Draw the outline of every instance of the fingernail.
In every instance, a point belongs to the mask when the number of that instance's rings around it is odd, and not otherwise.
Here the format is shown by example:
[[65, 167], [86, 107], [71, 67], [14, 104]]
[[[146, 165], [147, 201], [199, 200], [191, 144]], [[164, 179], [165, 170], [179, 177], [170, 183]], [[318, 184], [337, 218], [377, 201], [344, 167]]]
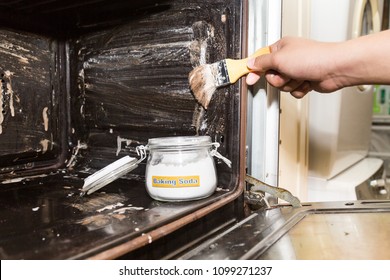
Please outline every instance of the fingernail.
[[249, 58], [247, 62], [247, 67], [251, 69], [254, 68], [255, 60], [255, 58]]

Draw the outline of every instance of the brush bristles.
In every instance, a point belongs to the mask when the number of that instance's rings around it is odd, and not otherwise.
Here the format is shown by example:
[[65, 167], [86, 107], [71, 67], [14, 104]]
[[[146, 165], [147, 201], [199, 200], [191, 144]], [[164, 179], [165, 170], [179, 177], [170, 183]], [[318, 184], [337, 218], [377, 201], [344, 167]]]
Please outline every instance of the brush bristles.
[[196, 100], [197, 100], [206, 110], [208, 106], [213, 94], [217, 88], [214, 77], [212, 69], [212, 65], [204, 64], [193, 69], [189, 74], [189, 83], [192, 91]]

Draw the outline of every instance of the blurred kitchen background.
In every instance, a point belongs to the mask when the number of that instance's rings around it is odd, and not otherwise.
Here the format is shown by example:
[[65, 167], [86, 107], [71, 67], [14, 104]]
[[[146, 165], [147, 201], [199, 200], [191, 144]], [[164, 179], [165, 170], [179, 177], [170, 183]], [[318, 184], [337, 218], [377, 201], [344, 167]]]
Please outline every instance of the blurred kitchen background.
[[[248, 172], [267, 182], [287, 189], [304, 201], [328, 201], [366, 199], [388, 199], [389, 195], [387, 185], [373, 186], [373, 179], [385, 179], [390, 173], [390, 87], [383, 85], [371, 85], [346, 88], [331, 94], [321, 94], [312, 92], [299, 101], [287, 93], [278, 93], [264, 82], [249, 90], [247, 150], [248, 158]], [[389, 0], [317, 0], [259, 1], [251, 0], [248, 33], [248, 52], [250, 53], [262, 45], [274, 43], [280, 36], [297, 36], [330, 42], [343, 41], [389, 28]]]

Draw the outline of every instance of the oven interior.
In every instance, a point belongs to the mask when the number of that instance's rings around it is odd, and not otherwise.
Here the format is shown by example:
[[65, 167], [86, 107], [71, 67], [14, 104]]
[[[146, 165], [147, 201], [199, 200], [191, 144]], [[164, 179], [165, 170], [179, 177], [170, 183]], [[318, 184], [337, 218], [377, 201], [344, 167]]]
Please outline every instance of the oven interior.
[[[207, 111], [197, 104], [189, 88], [188, 72], [199, 64], [217, 61], [226, 57], [239, 58], [242, 52], [243, 1], [236, 0], [222, 1], [147, 0], [139, 1], [100, 0], [84, 1], [65, 0], [39, 1], [0, 1], [0, 73], [1, 77], [0, 148], [0, 258], [7, 259], [121, 258], [127, 257], [161, 258], [209, 232], [232, 222], [242, 214], [242, 202], [239, 195], [242, 141], [240, 84], [217, 90]], [[147, 143], [148, 138], [186, 135], [210, 135], [213, 141], [220, 143], [219, 152], [233, 162], [231, 169], [222, 162], [217, 162], [218, 190], [209, 198], [191, 202], [160, 202], [151, 199], [146, 192], [144, 184], [145, 163], [127, 175], [89, 196], [80, 197], [79, 192], [84, 178], [126, 154], [137, 158], [136, 147]], [[221, 203], [224, 199], [233, 203]], [[208, 215], [207, 221], [200, 219]]]

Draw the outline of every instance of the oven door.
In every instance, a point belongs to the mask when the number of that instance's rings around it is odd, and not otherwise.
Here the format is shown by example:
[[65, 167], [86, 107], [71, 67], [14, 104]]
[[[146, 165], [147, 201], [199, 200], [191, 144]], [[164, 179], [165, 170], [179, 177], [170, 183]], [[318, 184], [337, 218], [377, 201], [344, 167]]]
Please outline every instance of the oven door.
[[252, 259], [275, 260], [337, 260], [386, 260], [390, 259], [390, 200], [377, 201], [331, 202], [305, 204], [300, 208], [283, 205], [263, 211], [251, 213], [246, 219], [205, 242], [196, 248], [179, 257], [181, 259]]

